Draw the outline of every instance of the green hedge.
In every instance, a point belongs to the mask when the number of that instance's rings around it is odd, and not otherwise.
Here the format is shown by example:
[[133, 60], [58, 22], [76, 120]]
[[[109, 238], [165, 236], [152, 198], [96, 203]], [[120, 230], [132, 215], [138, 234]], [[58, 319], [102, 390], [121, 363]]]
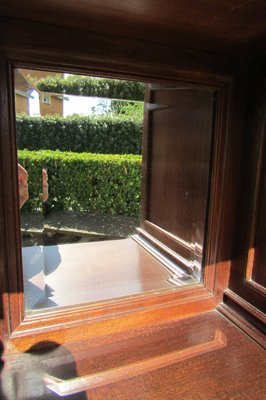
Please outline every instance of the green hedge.
[[48, 149], [53, 150], [110, 154], [141, 154], [143, 125], [141, 121], [136, 121], [134, 118], [128, 119], [121, 117], [101, 117], [71, 116], [66, 118], [56, 115], [51, 115], [43, 117], [31, 117], [24, 115], [17, 115], [17, 134], [18, 148], [32, 150]]
[[56, 93], [62, 93], [72, 95], [93, 96], [114, 99], [120, 99], [138, 101], [144, 101], [145, 85], [139, 82], [118, 80], [114, 79], [97, 78], [82, 76], [70, 75], [63, 79], [58, 76], [50, 76], [41, 79], [35, 83], [36, 86], [40, 91]]
[[24, 166], [28, 172], [29, 178], [29, 199], [23, 207], [22, 211], [34, 211], [41, 210], [43, 206], [41, 191], [41, 168], [46, 166], [49, 178], [49, 198], [45, 206], [46, 213], [55, 210], [60, 210], [64, 211], [68, 210], [131, 216], [139, 216], [140, 196], [141, 162], [141, 156], [135, 155], [109, 155], [52, 151], [37, 151], [19, 150], [18, 155], [20, 164]]

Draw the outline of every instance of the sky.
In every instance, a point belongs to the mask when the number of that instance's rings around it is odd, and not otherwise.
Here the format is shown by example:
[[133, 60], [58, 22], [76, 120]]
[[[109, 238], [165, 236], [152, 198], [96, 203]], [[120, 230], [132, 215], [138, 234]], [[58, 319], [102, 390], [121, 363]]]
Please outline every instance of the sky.
[[[84, 115], [92, 115], [92, 108], [97, 106], [100, 101], [103, 101], [103, 99], [95, 97], [76, 96], [68, 95], [64, 97], [68, 100], [63, 100], [63, 116], [65, 117], [69, 115], [75, 114]], [[37, 91], [33, 91], [31, 94], [32, 98], [29, 99], [30, 113], [31, 116], [35, 116], [40, 115], [39, 96]], [[105, 102], [110, 104], [110, 100], [104, 98]]]
[[[104, 101], [107, 105], [111, 103], [110, 99], [105, 99], [94, 97], [78, 96], [70, 95], [66, 95], [65, 98], [68, 99], [63, 101], [63, 116], [65, 117], [69, 115], [77, 114], [82, 115], [92, 115], [92, 107], [97, 107], [100, 101]], [[35, 116], [40, 115], [39, 99], [39, 95], [37, 91], [33, 91], [30, 95], [34, 97], [31, 99], [30, 97], [29, 105], [30, 109], [29, 111], [31, 116]], [[67, 77], [69, 74], [65, 73], [63, 77]]]

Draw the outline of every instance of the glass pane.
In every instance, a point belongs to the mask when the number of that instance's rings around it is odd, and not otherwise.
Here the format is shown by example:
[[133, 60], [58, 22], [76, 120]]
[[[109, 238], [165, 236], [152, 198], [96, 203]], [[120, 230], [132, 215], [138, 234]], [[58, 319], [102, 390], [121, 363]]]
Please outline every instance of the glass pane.
[[[150, 97], [153, 103], [149, 113], [151, 147], [149, 161], [149, 190], [147, 219], [150, 223], [155, 235], [167, 245], [171, 244], [172, 248], [181, 256], [180, 261], [189, 276], [194, 279], [199, 279], [202, 266], [203, 252], [210, 171], [210, 160], [214, 114], [214, 99], [215, 93], [213, 89], [202, 89], [190, 87], [164, 87], [156, 85], [150, 85]], [[186, 275], [183, 279], [189, 279]]]
[[135, 82], [110, 80], [33, 70], [16, 69], [15, 76], [19, 185], [21, 216], [21, 226], [25, 305], [27, 312], [55, 307], [72, 305], [141, 293], [145, 291], [172, 288], [168, 281], [169, 273], [157, 260], [155, 270], [150, 265], [146, 252], [138, 247], [133, 241], [128, 239], [139, 225], [142, 138], [145, 84]]
[[253, 245], [249, 251], [249, 262], [251, 269], [248, 279], [250, 279], [262, 287], [260, 288], [265, 294], [266, 284], [265, 263], [266, 257], [266, 187], [265, 182], [266, 184], [265, 159], [264, 164], [258, 172], [259, 176], [259, 186], [257, 189], [257, 203], [254, 211], [252, 227], [252, 234], [253, 236], [252, 241]]
[[[181, 285], [199, 282], [202, 263], [203, 234], [205, 225], [209, 167], [210, 139], [202, 146], [201, 140], [192, 145], [189, 157], [183, 159], [184, 169], [193, 164], [193, 158], [199, 172], [196, 177], [190, 176], [192, 180], [199, 181], [202, 197], [197, 209], [195, 193], [184, 199], [184, 205], [179, 198], [179, 210], [191, 208], [194, 200], [197, 213], [192, 215], [190, 223], [198, 237], [193, 239], [198, 246], [198, 269], [190, 274], [182, 263], [174, 265], [160, 262], [135, 242], [131, 237], [140, 223], [140, 190], [141, 184], [144, 96], [148, 86], [142, 83], [34, 70], [15, 69], [16, 118], [23, 268], [26, 313], [39, 311], [55, 307], [63, 307], [140, 294], [148, 291], [171, 290]], [[167, 195], [168, 211], [174, 214], [175, 222], [172, 230], [171, 217], [167, 219], [171, 226], [157, 221], [164, 213], [150, 214], [151, 219], [170, 232], [182, 236], [182, 231], [186, 226], [181, 214], [177, 217], [172, 197]], [[167, 188], [160, 180], [160, 165], [153, 164], [150, 204], [161, 198], [160, 191], [169, 191], [173, 183], [170, 178]], [[151, 125], [154, 133], [152, 149], [154, 157], [160, 145], [161, 120], [156, 117]], [[175, 100], [153, 98], [145, 110], [155, 109], [159, 102], [171, 108]], [[170, 140], [166, 149], [161, 141], [164, 157], [174, 157], [170, 150], [174, 144]], [[169, 127], [177, 109], [173, 108], [170, 114], [165, 114]], [[171, 176], [183, 180], [181, 170], [177, 169]], [[194, 167], [187, 171], [187, 175], [194, 173]], [[200, 124], [201, 114], [195, 124]], [[195, 141], [192, 134], [190, 139]]]

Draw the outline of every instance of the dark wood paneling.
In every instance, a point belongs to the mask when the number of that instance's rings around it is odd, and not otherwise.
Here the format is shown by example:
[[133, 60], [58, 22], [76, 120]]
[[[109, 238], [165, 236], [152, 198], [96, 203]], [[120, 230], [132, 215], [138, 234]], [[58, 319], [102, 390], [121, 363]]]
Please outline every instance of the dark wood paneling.
[[[0, 74], [1, 78], [0, 99], [1, 118], [0, 119], [0, 160], [1, 180], [0, 184], [1, 188], [0, 227], [0, 275], [1, 279], [0, 283], [2, 298], [1, 307], [3, 307], [4, 321], [0, 321], [0, 332], [2, 323], [5, 327], [3, 334], [4, 336], [18, 326], [22, 319], [23, 301], [23, 295], [22, 272], [20, 267], [21, 262], [20, 232], [18, 198], [17, 171], [15, 130], [14, 121], [14, 105], [12, 81], [12, 67], [6, 58], [0, 55]], [[9, 316], [12, 315], [12, 320]]]
[[266, 276], [264, 251], [265, 247], [265, 190], [264, 186], [265, 180], [265, 129], [266, 107], [266, 91], [264, 73], [259, 67], [255, 66], [250, 68], [249, 77], [249, 87], [246, 105], [245, 126], [243, 138], [241, 179], [238, 194], [238, 199], [239, 208], [237, 212], [237, 216], [233, 246], [233, 258], [229, 286], [231, 290], [248, 302], [254, 307], [264, 312], [266, 311], [265, 292], [265, 276]]
[[[221, 51], [215, 56], [199, 51], [177, 47], [171, 42], [160, 44], [158, 38], [151, 41], [123, 36], [125, 31], [117, 35], [97, 33], [84, 29], [78, 17], [76, 21], [80, 28], [74, 29], [67, 28], [66, 16], [56, 23], [50, 13], [47, 24], [31, 23], [21, 19], [0, 18], [0, 49], [15, 66], [94, 74], [100, 76], [122, 77], [149, 82], [158, 82], [165, 83], [182, 82], [186, 84], [205, 85], [224, 89], [233, 73], [240, 76], [245, 67], [242, 59], [228, 58]], [[77, 335], [83, 338], [88, 334], [92, 336], [115, 331], [114, 321], [119, 318], [120, 322], [119, 326], [120, 332], [149, 322], [171, 319], [176, 315], [184, 316], [212, 308], [217, 304], [217, 299], [212, 296], [213, 290], [221, 295], [226, 282], [231, 257], [232, 227], [236, 218], [235, 211], [238, 207], [235, 197], [238, 188], [239, 164], [241, 149], [241, 131], [242, 107], [245, 85], [243, 81], [236, 90], [238, 96], [234, 97], [234, 121], [230, 125], [228, 115], [232, 98], [226, 88], [222, 96], [221, 109], [216, 122], [220, 127], [219, 139], [214, 148], [216, 163], [212, 174], [213, 186], [210, 203], [210, 226], [208, 238], [208, 252], [204, 278], [204, 282], [210, 291], [201, 286], [191, 290], [162, 294], [116, 303], [111, 302], [84, 310], [70, 310], [66, 313], [51, 314], [41, 319], [25, 320], [13, 334], [13, 343], [25, 349], [39, 340], [44, 340], [48, 332], [51, 340], [61, 339], [61, 344]], [[22, 317], [20, 313], [23, 307], [23, 296], [19, 295], [21, 288], [20, 278], [21, 272], [20, 265], [16, 184], [16, 155], [12, 127], [13, 111], [9, 91], [5, 96], [4, 119], [1, 115], [2, 126], [1, 130], [5, 143], [1, 154], [4, 167], [1, 176], [5, 185], [2, 189], [1, 205], [5, 203], [5, 211], [1, 209], [0, 232], [3, 268], [1, 276], [10, 273], [10, 288], [6, 279], [3, 291], [9, 293], [4, 307], [5, 325], [9, 319], [8, 312], [8, 297], [12, 298], [11, 327], [12, 332]], [[5, 70], [1, 84], [1, 93], [10, 88], [11, 74]], [[79, 328], [76, 324], [85, 322], [86, 328]], [[72, 12], [69, 20], [74, 20]], [[13, 288], [16, 294], [11, 297]]]
[[[168, 281], [171, 273], [133, 240], [129, 238], [120, 240], [112, 240], [88, 243], [43, 246], [42, 252], [45, 274], [44, 281], [49, 290], [45, 297], [39, 299], [38, 305], [34, 305], [34, 289], [43, 296], [41, 284], [38, 291], [38, 281], [34, 283], [34, 277], [38, 278], [39, 269], [38, 264], [33, 261], [37, 251], [41, 252], [40, 246], [23, 247], [23, 262], [24, 278], [29, 277], [25, 283], [25, 295], [28, 300], [28, 307], [33, 304], [33, 312], [37, 312], [43, 309], [50, 309], [56, 307], [71, 307], [82, 304], [96, 303], [105, 300], [113, 300], [154, 291], [169, 290], [174, 288]], [[33, 290], [31, 282], [36, 284]], [[75, 277], [72, 276], [75, 270]]]
[[[14, 66], [72, 72], [89, 73], [100, 76], [128, 78], [144, 81], [175, 82], [185, 81], [194, 85], [222, 87], [227, 84], [228, 76], [234, 69], [237, 64], [230, 59], [218, 58], [205, 54], [147, 42], [87, 32], [48, 25], [43, 25], [8, 19], [1, 19], [0, 30], [0, 47]], [[102, 331], [111, 333], [114, 319], [120, 318], [121, 331], [130, 329], [135, 325], [139, 326], [155, 319], [171, 319], [178, 314], [184, 316], [216, 307], [217, 299], [212, 295], [213, 284], [209, 284], [210, 293], [202, 284], [191, 289], [161, 294], [156, 293], [135, 299], [129, 298], [118, 302], [111, 301], [91, 307], [51, 313], [33, 318], [23, 319], [23, 296], [19, 294], [22, 289], [21, 280], [12, 277], [12, 285], [21, 285], [13, 291], [16, 293], [12, 298], [13, 311], [10, 315], [11, 325], [11, 343], [24, 349], [48, 335], [53, 341], [59, 338], [63, 342], [78, 334], [82, 337], [89, 335], [99, 335]], [[11, 210], [15, 210], [17, 206], [15, 191], [16, 187], [16, 150], [14, 144], [14, 133], [10, 126], [4, 125], [4, 129], [10, 134], [4, 138], [7, 142], [2, 149], [12, 148], [13, 165], [12, 174], [13, 185], [5, 186], [4, 198]], [[17, 227], [12, 232], [9, 241], [13, 245], [3, 253], [3, 260], [13, 248], [18, 256], [11, 269], [4, 264], [5, 273], [21, 275], [19, 242], [18, 217], [12, 212], [5, 215], [7, 225]], [[14, 115], [13, 104], [9, 103], [5, 115], [13, 121]], [[10, 163], [8, 153], [4, 149], [2, 161], [8, 169]], [[215, 277], [215, 255], [213, 254], [211, 270]], [[4, 225], [0, 231], [1, 238], [5, 238], [6, 231]], [[217, 242], [219, 234], [217, 229], [213, 240]], [[10, 87], [12, 77], [8, 76], [6, 81]], [[84, 324], [83, 329], [79, 328], [76, 324]], [[24, 321], [18, 328], [17, 325], [20, 320]], [[6, 288], [7, 292], [10, 293], [12, 289]], [[61, 334], [62, 326], [65, 334]], [[46, 34], [42, 35], [44, 27]], [[208, 277], [205, 282], [210, 282]]]
[[55, 66], [63, 72], [70, 71], [80, 73], [90, 73], [99, 76], [103, 75], [126, 78], [126, 76], [139, 81], [152, 82], [154, 77], [162, 81], [169, 82], [173, 81], [173, 76], [178, 74], [181, 81], [191, 81], [191, 73], [193, 70], [193, 82], [204, 80], [209, 83], [211, 77], [213, 83], [220, 82], [221, 76], [225, 76], [235, 70], [243, 63], [241, 59], [226, 58], [223, 54], [211, 55], [200, 50], [194, 51], [189, 48], [177, 47], [170, 43], [164, 44], [115, 35], [85, 31], [81, 29], [71, 29], [61, 26], [46, 25], [15, 19], [0, 17], [0, 49], [19, 66], [27, 68], [34, 68], [55, 70]]
[[260, 135], [257, 159], [257, 167], [256, 176], [254, 177], [255, 185], [254, 202], [249, 245], [247, 265], [246, 278], [247, 280], [260, 286], [262, 291], [264, 290], [266, 295], [266, 156], [265, 158], [266, 150], [266, 80], [262, 81], [263, 95], [262, 103], [260, 107], [261, 111], [261, 115], [259, 117], [259, 123]]
[[[183, 267], [188, 274], [193, 274], [193, 269], [198, 268], [202, 264], [207, 218], [207, 205], [209, 198], [210, 180], [212, 165], [212, 159], [211, 155], [216, 118], [216, 95], [215, 90], [197, 86], [176, 84], [175, 86], [149, 85], [149, 102], [146, 107], [144, 134], [144, 176], [142, 193], [144, 204], [142, 211], [140, 234], [147, 237], [145, 231], [156, 240], [169, 248], [167, 256]], [[217, 138], [219, 130], [215, 131]]]
[[213, 127], [214, 99], [213, 91], [207, 91], [190, 87], [184, 88], [177, 88], [153, 90], [152, 106], [158, 107], [158, 110], [152, 111], [150, 131], [151, 139], [149, 175], [149, 204], [147, 220], [189, 243], [198, 243], [199, 246], [203, 246], [206, 217], [206, 205], [207, 201], [210, 163], [210, 155]]
[[[85, 30], [117, 34], [126, 37], [166, 44], [171, 43], [180, 47], [206, 50], [216, 53], [229, 52], [234, 56], [240, 51], [246, 57], [265, 46], [265, 28], [266, 24], [265, 5], [263, 0], [240, 2], [236, 0], [227, 1], [213, 0], [202, 0], [193, 3], [193, 8], [187, 0], [170, 1], [166, 4], [164, 0], [146, 0], [144, 5], [137, 0], [133, 0], [129, 3], [116, 0], [107, 2], [103, 0], [83, 1], [73, 0], [69, 3], [62, 0], [47, 0], [39, 3], [33, 0], [26, 0], [22, 3], [17, 0], [1, 0], [0, 13], [5, 16], [13, 16], [21, 19], [76, 28], [81, 28]], [[42, 29], [42, 35], [46, 37], [46, 32]]]
[[241, 319], [246, 321], [248, 325], [252, 325], [254, 327], [254, 331], [258, 331], [265, 335], [266, 333], [266, 318], [265, 313], [259, 310], [251, 304], [252, 300], [250, 297], [246, 300], [236, 294], [229, 289], [227, 289], [224, 294], [223, 302], [221, 305], [221, 309], [225, 306], [231, 310], [232, 314], [237, 313]]
[[[2, 377], [3, 390], [10, 394], [15, 393], [16, 399], [21, 400], [26, 397], [33, 399], [37, 391], [46, 399], [58, 398], [45, 388], [42, 378], [44, 373], [66, 380], [93, 374], [96, 381], [105, 371], [105, 382], [98, 381], [100, 386], [86, 393], [88, 399], [142, 399], [213, 399], [218, 400], [239, 398], [256, 400], [264, 397], [265, 388], [265, 351], [217, 312], [210, 312], [185, 320], [156, 324], [118, 334], [82, 341], [75, 341], [61, 346], [57, 343], [50, 342], [51, 350], [40, 350], [44, 343], [34, 346], [27, 352], [5, 357], [6, 365]], [[150, 371], [138, 371], [138, 367], [142, 367], [151, 359], [158, 363], [158, 368]], [[181, 357], [171, 364], [164, 366], [164, 360], [176, 351]], [[108, 384], [108, 378], [118, 370], [125, 371], [124, 379], [118, 377]], [[218, 332], [220, 336], [220, 344], [216, 349], [211, 346]], [[204, 348], [200, 355], [195, 352], [195, 346]], [[82, 395], [75, 394], [77, 399]], [[251, 374], [250, 365], [253, 365]]]

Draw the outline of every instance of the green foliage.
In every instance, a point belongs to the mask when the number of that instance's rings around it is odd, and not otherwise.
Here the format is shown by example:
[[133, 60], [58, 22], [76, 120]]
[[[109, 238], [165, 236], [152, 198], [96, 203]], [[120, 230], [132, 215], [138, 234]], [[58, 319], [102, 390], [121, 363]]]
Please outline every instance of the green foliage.
[[17, 115], [17, 143], [19, 149], [37, 150], [44, 149], [79, 152], [86, 152], [108, 154], [141, 154], [142, 142], [142, 132], [143, 126], [142, 121], [131, 118], [127, 118], [120, 116], [115, 117], [97, 116], [89, 117], [75, 115], [66, 118], [56, 115], [51, 115], [43, 117], [30, 117], [26, 115]]
[[101, 115], [105, 114], [105, 116], [114, 117], [123, 117], [127, 119], [132, 119], [140, 122], [143, 121], [144, 115], [144, 102], [134, 101], [116, 100], [112, 100], [106, 103], [105, 99], [100, 99], [98, 104], [96, 107], [92, 107], [92, 115]]
[[[142, 102], [116, 102], [119, 103], [123, 103], [119, 105], [121, 106], [118, 112], [117, 113], [118, 115], [123, 116], [127, 118], [132, 118], [141, 120], [143, 119], [144, 111], [144, 103]], [[112, 108], [113, 103], [117, 103], [115, 102], [116, 101], [112, 102], [111, 107]]]
[[42, 210], [43, 206], [40, 193], [41, 171], [43, 167], [47, 168], [49, 179], [49, 198], [45, 206], [46, 211], [60, 210], [64, 211], [68, 210], [131, 216], [139, 216], [140, 198], [141, 162], [141, 156], [135, 155], [114, 155], [66, 152], [54, 151], [37, 151], [19, 150], [18, 155], [20, 164], [24, 166], [28, 172], [29, 178], [29, 199], [23, 207], [22, 211], [31, 211]]
[[145, 85], [139, 82], [110, 79], [74, 75], [70, 75], [65, 78], [62, 78], [58, 76], [50, 76], [41, 79], [35, 82], [36, 87], [41, 91], [47, 92], [86, 96], [104, 97], [118, 99], [144, 101]]

